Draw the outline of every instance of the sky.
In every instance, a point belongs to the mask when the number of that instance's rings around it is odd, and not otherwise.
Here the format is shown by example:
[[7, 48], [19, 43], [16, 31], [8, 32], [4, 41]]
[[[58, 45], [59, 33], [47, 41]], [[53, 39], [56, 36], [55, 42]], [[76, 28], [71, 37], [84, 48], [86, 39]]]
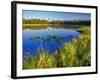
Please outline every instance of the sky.
[[91, 14], [89, 13], [82, 13], [68, 12], [62, 12], [48, 11], [42, 11], [28, 10], [23, 10], [23, 14], [22, 15], [24, 19], [34, 19], [32, 18], [39, 19], [44, 19], [49, 20], [47, 19], [52, 20], [90, 20], [91, 18]]

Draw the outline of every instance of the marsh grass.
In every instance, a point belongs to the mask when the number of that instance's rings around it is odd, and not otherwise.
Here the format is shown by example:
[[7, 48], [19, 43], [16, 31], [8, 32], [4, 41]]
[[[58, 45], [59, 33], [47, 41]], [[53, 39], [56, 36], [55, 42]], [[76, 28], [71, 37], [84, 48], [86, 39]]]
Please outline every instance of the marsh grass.
[[23, 69], [34, 69], [38, 68], [36, 69], [43, 68], [52, 68], [67, 67], [73, 67], [86, 66], [90, 66], [91, 64], [91, 56], [90, 52], [91, 54], [90, 50], [91, 52], [90, 45], [91, 47], [90, 42], [91, 42], [90, 39], [91, 39], [90, 36], [90, 27], [86, 27], [79, 29], [83, 31], [83, 34], [82, 32], [79, 38], [74, 38], [71, 42], [67, 43], [66, 43], [59, 49], [53, 53], [50, 53], [44, 50], [40, 51], [39, 55], [34, 56], [30, 55], [32, 56], [27, 56], [23, 58]]

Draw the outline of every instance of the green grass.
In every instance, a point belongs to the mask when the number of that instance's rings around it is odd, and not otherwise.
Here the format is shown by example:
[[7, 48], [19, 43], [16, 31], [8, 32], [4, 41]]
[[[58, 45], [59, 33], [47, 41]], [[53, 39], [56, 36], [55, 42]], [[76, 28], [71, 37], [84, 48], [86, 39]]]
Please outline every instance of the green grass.
[[62, 67], [73, 67], [86, 66], [90, 66], [91, 64], [91, 56], [90, 49], [91, 51], [90, 46], [90, 27], [83, 27], [85, 28], [81, 28], [78, 30], [82, 31], [82, 32], [79, 38], [74, 38], [71, 42], [67, 43], [66, 43], [58, 50], [51, 54], [44, 50], [40, 51], [40, 54], [35, 56], [29, 55], [31, 56], [27, 56], [23, 58], [23, 69], [34, 69], [38, 68], [36, 69], [41, 68], [54, 68], [59, 67], [57, 68]]

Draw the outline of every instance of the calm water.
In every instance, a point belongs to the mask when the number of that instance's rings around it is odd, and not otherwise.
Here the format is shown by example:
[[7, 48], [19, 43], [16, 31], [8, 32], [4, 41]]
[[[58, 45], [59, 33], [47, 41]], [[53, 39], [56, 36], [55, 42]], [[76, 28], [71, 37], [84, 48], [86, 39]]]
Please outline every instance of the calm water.
[[52, 53], [53, 52], [54, 52], [61, 47], [64, 43], [68, 43], [70, 41], [74, 38], [79, 36], [80, 34], [80, 33], [74, 30], [70, 30], [60, 29], [53, 29], [49, 28], [49, 29], [34, 30], [27, 29], [23, 30], [23, 53], [26, 54], [30, 54], [30, 53], [34, 54], [38, 54], [41, 49], [45, 50]]

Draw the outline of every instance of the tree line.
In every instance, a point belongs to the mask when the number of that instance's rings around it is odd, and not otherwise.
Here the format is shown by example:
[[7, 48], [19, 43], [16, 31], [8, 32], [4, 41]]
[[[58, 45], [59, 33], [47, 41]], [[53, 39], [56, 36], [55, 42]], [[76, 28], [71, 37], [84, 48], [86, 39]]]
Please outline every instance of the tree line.
[[23, 24], [52, 24], [65, 25], [90, 25], [91, 23], [91, 21], [89, 20], [52, 20], [38, 19], [23, 19]]

